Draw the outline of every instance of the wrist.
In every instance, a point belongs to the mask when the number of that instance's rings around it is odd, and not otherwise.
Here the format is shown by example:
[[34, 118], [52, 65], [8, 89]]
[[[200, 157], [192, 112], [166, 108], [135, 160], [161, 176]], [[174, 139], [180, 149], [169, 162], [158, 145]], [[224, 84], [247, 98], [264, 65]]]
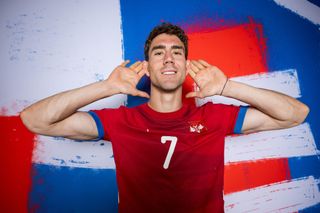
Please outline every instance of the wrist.
[[98, 82], [101, 93], [103, 97], [107, 97], [121, 93], [117, 90], [117, 87], [107, 80], [102, 80], [104, 81]]
[[229, 79], [227, 83], [223, 92], [223, 96], [236, 99], [244, 102], [247, 103], [248, 96], [249, 97], [250, 97], [254, 94], [256, 90], [254, 89], [257, 89], [253, 87], [243, 83], [235, 81]]
[[[222, 95], [223, 96], [233, 98], [236, 96], [237, 96], [238, 92], [242, 89], [240, 88], [238, 88], [237, 82], [233, 81], [229, 79], [227, 79], [227, 81], [223, 90]], [[237, 89], [234, 89], [235, 88]]]
[[226, 87], [226, 85], [227, 85], [229, 80], [228, 77], [227, 77], [224, 84], [223, 85], [223, 86], [219, 95], [222, 96], [223, 96], [223, 93]]

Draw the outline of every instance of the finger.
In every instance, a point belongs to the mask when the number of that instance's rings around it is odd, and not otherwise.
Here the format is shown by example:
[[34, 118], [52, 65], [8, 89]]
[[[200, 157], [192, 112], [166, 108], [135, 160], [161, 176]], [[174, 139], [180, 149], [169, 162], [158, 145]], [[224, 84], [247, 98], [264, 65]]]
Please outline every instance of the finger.
[[129, 67], [132, 69], [133, 69], [137, 67], [141, 64], [141, 61], [137, 61]]
[[137, 73], [138, 73], [143, 69], [143, 65], [141, 61], [133, 70]]
[[192, 78], [193, 80], [195, 78], [196, 74], [191, 68], [188, 73]]
[[131, 61], [129, 60], [124, 60], [126, 61], [122, 62], [120, 66], [124, 67]]
[[142, 67], [142, 69], [138, 72], [137, 73], [139, 77], [139, 79], [141, 79], [143, 75], [144, 76], [146, 73], [147, 75], [147, 70]]
[[200, 60], [202, 59], [198, 60], [198, 62], [207, 67], [212, 66], [204, 60]]
[[191, 70], [195, 73], [197, 73], [199, 70], [199, 68], [193, 64], [193, 62], [190, 63], [190, 69], [191, 67], [190, 71]]
[[206, 67], [197, 61], [193, 61], [193, 64], [200, 70], [206, 68]]

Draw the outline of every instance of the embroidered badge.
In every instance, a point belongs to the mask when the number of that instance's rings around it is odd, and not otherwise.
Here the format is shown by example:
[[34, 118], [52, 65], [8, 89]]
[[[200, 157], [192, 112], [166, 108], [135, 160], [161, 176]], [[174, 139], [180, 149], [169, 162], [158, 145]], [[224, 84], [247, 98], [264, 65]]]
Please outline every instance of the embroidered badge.
[[192, 132], [201, 133], [207, 130], [207, 129], [204, 125], [202, 121], [190, 121], [189, 123], [190, 127], [189, 125], [189, 131]]

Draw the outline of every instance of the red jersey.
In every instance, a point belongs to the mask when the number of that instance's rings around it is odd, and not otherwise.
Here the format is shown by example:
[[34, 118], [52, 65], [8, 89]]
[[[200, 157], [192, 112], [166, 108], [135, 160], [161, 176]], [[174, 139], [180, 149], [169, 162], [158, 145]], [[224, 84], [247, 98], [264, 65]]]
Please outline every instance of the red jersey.
[[223, 191], [224, 165], [224, 139], [226, 135], [234, 133], [235, 127], [241, 130], [245, 112], [238, 107], [227, 105], [208, 103], [200, 107], [185, 104], [179, 111], [168, 113], [158, 113], [145, 104], [133, 108], [121, 107], [117, 109], [107, 109], [90, 111], [96, 122], [100, 137], [106, 140], [111, 140], [113, 148], [119, 194], [119, 212], [196, 212], [224, 212]]

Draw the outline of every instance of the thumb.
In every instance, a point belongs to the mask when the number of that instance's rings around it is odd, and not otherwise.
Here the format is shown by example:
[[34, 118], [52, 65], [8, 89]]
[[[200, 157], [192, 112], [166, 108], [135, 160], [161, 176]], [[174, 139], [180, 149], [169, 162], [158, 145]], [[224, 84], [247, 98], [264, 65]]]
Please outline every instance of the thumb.
[[136, 89], [136, 90], [133, 91], [132, 95], [134, 96], [138, 96], [146, 98], [150, 98], [149, 94], [147, 93]]
[[203, 98], [202, 94], [200, 93], [202, 92], [196, 91], [192, 92], [187, 93], [185, 97], [188, 98], [195, 98], [195, 97], [199, 98]]

